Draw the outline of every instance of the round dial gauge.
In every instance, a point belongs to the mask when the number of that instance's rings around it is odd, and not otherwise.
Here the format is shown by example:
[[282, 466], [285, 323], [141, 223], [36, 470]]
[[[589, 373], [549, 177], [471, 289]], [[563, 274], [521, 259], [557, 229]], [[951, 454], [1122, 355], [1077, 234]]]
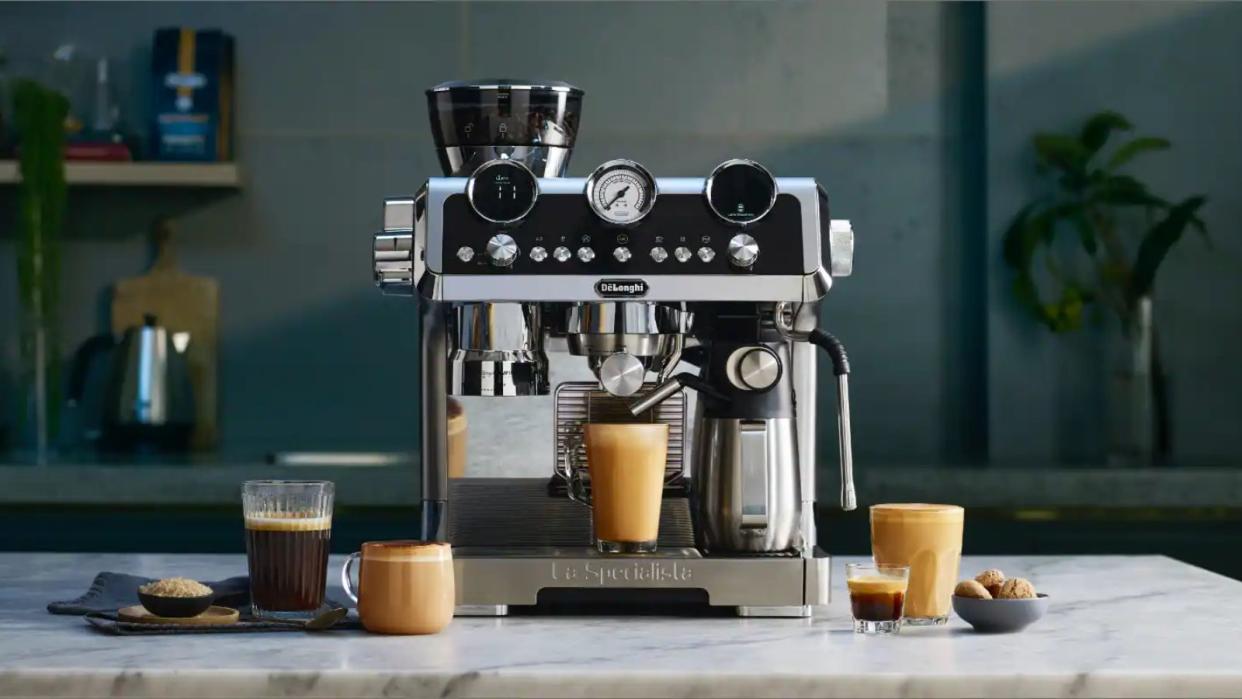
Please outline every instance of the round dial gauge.
[[498, 159], [483, 163], [468, 180], [466, 192], [470, 205], [479, 216], [490, 222], [504, 224], [514, 223], [525, 217], [534, 206], [538, 195], [538, 183], [536, 177], [525, 165], [511, 160]]
[[621, 159], [607, 162], [597, 168], [587, 180], [586, 195], [591, 208], [602, 220], [615, 225], [628, 225], [638, 222], [651, 211], [658, 193], [655, 179], [643, 166], [634, 161]]
[[744, 159], [734, 159], [721, 163], [706, 180], [705, 195], [709, 206], [716, 215], [727, 223], [744, 226], [755, 223], [767, 215], [775, 204], [777, 193], [776, 181], [769, 171], [756, 162]]

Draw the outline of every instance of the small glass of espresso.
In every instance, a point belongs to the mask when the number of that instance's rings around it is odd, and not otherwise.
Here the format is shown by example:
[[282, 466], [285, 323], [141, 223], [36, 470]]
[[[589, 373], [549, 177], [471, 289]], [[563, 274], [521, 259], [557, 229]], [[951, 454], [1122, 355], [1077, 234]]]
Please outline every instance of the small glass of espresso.
[[856, 633], [879, 634], [899, 633], [909, 578], [909, 567], [902, 565], [883, 565], [871, 563], [849, 563], [847, 567], [847, 582]]
[[250, 583], [252, 614], [258, 618], [306, 620], [314, 617], [324, 602], [333, 508], [334, 484], [327, 481], [260, 480], [243, 482], [242, 493]]

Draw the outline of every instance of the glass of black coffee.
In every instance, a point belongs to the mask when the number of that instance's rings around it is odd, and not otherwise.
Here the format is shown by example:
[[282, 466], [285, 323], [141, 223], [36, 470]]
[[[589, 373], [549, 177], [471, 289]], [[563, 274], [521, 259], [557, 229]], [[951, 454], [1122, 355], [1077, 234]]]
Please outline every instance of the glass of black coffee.
[[909, 579], [909, 566], [883, 565], [871, 563], [848, 563], [846, 576], [856, 633], [875, 634], [899, 633], [901, 627], [904, 605]]
[[242, 491], [250, 581], [252, 612], [258, 618], [309, 619], [323, 606], [333, 509], [334, 484], [327, 481], [300, 481], [262, 480], [243, 482]]

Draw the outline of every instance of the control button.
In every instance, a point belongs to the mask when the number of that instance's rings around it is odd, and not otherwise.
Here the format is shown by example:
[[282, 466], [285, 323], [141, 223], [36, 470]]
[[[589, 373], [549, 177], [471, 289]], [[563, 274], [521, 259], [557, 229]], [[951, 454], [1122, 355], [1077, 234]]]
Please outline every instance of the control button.
[[545, 248], [541, 246], [534, 246], [529, 253], [529, 257], [536, 262], [542, 262], [549, 256]]
[[688, 247], [680, 246], [674, 250], [674, 256], [678, 262], [685, 263], [692, 257], [692, 253]]
[[572, 255], [571, 251], [566, 246], [558, 246], [552, 253], [555, 260], [562, 263], [568, 261]]
[[623, 263], [629, 261], [633, 255], [627, 246], [619, 246], [613, 251], [613, 255], [616, 260]]
[[595, 257], [595, 253], [592, 248], [583, 246], [579, 248], [577, 252], [577, 256], [580, 261], [585, 263], [592, 261]]
[[715, 258], [715, 252], [710, 247], [702, 246], [697, 251], [697, 255], [702, 262], [709, 263]]
[[463, 262], [470, 262], [474, 257], [474, 252], [472, 248], [468, 246], [463, 246], [458, 249], [456, 254], [457, 258]]
[[650, 251], [650, 256], [656, 263], [661, 263], [668, 258], [668, 253], [663, 247], [657, 246]]
[[754, 238], [748, 234], [742, 233], [733, 236], [728, 245], [728, 250], [731, 262], [736, 266], [746, 268], [751, 267], [759, 255], [759, 247]]
[[487, 243], [486, 252], [492, 264], [501, 267], [506, 267], [512, 265], [519, 253], [516, 241], [508, 234], [500, 233], [493, 236]]

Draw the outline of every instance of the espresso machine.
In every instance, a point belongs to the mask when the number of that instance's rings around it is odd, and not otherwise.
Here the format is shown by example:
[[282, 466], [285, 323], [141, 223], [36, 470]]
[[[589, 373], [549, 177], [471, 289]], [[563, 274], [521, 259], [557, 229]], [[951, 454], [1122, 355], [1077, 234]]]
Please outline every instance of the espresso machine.
[[[458, 614], [493, 615], [565, 604], [707, 605], [747, 616], [806, 616], [829, 599], [829, 558], [816, 547], [815, 506], [817, 347], [827, 350], [837, 379], [842, 508], [854, 509], [848, 399], [848, 362], [841, 344], [818, 327], [819, 304], [836, 279], [852, 272], [853, 233], [848, 221], [830, 219], [826, 192], [811, 178], [775, 177], [756, 161], [731, 158], [701, 177], [657, 177], [632, 159], [610, 159], [585, 178], [564, 177], [579, 127], [584, 92], [568, 84], [546, 81], [490, 80], [444, 83], [426, 91], [432, 128], [445, 176], [430, 178], [415, 196], [388, 198], [373, 248], [375, 282], [385, 294], [415, 297], [419, 314], [419, 421], [422, 464], [422, 537], [452, 542], [457, 573]], [[569, 483], [583, 480], [582, 426], [588, 422], [667, 422], [670, 435], [657, 551], [643, 554], [601, 554], [592, 545], [590, 512], [567, 497]], [[550, 452], [529, 477], [469, 477], [448, 478], [447, 412], [450, 396], [522, 414], [550, 410]], [[514, 444], [528, 436], [505, 431], [503, 421], [471, 418], [471, 429]], [[563, 370], [581, 380], [557, 380]]]

